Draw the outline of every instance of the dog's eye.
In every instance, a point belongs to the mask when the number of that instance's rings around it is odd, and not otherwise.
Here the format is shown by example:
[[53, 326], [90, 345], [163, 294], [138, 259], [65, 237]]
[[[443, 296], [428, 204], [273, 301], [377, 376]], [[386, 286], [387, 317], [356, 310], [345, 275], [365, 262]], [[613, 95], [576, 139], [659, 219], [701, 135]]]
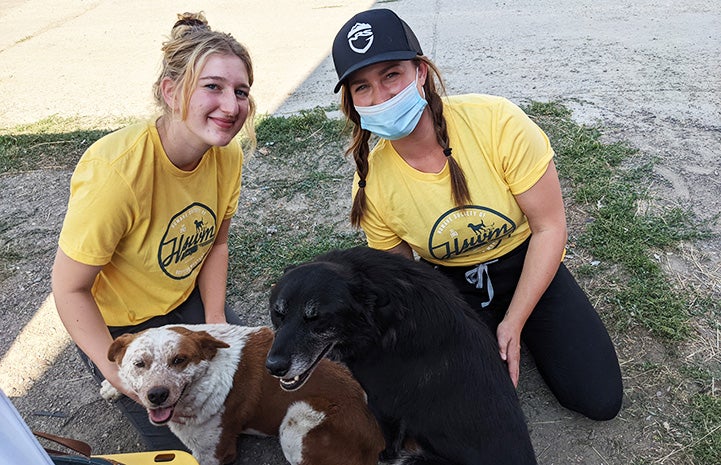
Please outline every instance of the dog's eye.
[[283, 302], [277, 302], [274, 306], [274, 312], [277, 316], [282, 317], [286, 315], [287, 311], [285, 306]]
[[186, 360], [186, 358], [182, 356], [177, 356], [172, 360], [172, 364], [175, 365], [179, 365], [185, 362]]
[[137, 360], [134, 362], [134, 366], [137, 368], [144, 368], [145, 366], [145, 362], [142, 360]]
[[318, 316], [318, 315], [317, 311], [313, 310], [311, 311], [307, 311], [304, 316], [306, 320], [313, 320], [317, 318]]
[[304, 317], [307, 321], [308, 320], [316, 319], [318, 316], [317, 306], [313, 304], [309, 304], [305, 309], [304, 313]]

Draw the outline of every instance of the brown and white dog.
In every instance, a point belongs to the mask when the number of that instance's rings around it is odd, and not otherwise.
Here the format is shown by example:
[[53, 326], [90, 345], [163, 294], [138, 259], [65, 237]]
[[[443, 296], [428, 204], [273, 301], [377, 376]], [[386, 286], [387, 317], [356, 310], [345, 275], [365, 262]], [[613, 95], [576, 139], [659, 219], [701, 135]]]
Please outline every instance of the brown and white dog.
[[[344, 366], [328, 360], [322, 361], [310, 379], [298, 380], [305, 383], [299, 390], [291, 392], [281, 389], [277, 379], [269, 375], [265, 367], [265, 359], [273, 341], [273, 331], [266, 327], [248, 327], [221, 324], [167, 326], [118, 337], [109, 348], [108, 358], [118, 364], [121, 381], [137, 395], [148, 411], [150, 421], [157, 425], [166, 424], [192, 452], [201, 465], [218, 465], [232, 462], [237, 454], [237, 438], [241, 433], [278, 436], [284, 454], [289, 463], [303, 465], [376, 464], [379, 452], [384, 448], [384, 441], [377, 423], [367, 407], [365, 394]], [[108, 382], [102, 396], [108, 397]]]

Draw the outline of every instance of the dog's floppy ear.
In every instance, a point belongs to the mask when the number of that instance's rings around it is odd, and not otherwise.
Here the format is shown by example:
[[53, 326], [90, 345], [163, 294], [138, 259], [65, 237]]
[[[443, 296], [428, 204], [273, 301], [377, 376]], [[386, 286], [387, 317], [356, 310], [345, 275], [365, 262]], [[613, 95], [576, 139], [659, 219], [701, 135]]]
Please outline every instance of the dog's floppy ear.
[[[368, 315], [376, 314], [384, 308], [388, 307], [390, 300], [387, 290], [382, 286], [377, 285], [374, 281], [361, 275], [355, 275], [350, 277], [348, 282], [352, 297], [364, 308]], [[377, 316], [386, 317], [382, 314]]]
[[231, 347], [230, 345], [214, 337], [205, 331], [194, 331], [192, 337], [198, 345], [201, 357], [206, 360], [210, 360], [215, 357], [218, 349]]
[[380, 337], [380, 344], [383, 349], [394, 346], [396, 341], [398, 321], [402, 319], [402, 312], [400, 306], [394, 305], [390, 294], [392, 291], [370, 279], [363, 278], [356, 281], [356, 285], [351, 287], [354, 299], [361, 305], [361, 315], [366, 321], [366, 323], [377, 330]]
[[107, 353], [108, 360], [112, 361], [118, 364], [120, 364], [125, 354], [126, 350], [128, 346], [135, 338], [137, 334], [126, 333], [121, 335], [113, 341], [108, 350], [108, 355]]

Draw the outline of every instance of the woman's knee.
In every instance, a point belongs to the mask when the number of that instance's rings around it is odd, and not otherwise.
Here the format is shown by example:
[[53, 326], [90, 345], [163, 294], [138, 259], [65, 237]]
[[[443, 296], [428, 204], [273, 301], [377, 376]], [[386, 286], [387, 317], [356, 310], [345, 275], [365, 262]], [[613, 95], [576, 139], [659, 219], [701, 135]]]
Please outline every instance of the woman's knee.
[[592, 420], [599, 421], [607, 421], [616, 417], [622, 408], [623, 394], [622, 389], [601, 393], [590, 398], [576, 399], [572, 401], [561, 399], [558, 400], [564, 407], [577, 412]]

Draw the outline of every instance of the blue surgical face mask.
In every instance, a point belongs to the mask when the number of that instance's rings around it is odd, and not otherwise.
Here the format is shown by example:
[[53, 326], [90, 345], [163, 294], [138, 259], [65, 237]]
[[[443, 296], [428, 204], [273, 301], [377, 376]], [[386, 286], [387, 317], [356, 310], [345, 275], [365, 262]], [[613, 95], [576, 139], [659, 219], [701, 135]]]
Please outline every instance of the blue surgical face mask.
[[363, 107], [355, 106], [361, 121], [361, 127], [384, 139], [391, 140], [396, 140], [407, 136], [414, 130], [420, 119], [427, 102], [420, 94], [417, 88], [417, 82], [418, 70], [416, 70], [416, 79], [399, 93], [390, 99], [377, 105]]

